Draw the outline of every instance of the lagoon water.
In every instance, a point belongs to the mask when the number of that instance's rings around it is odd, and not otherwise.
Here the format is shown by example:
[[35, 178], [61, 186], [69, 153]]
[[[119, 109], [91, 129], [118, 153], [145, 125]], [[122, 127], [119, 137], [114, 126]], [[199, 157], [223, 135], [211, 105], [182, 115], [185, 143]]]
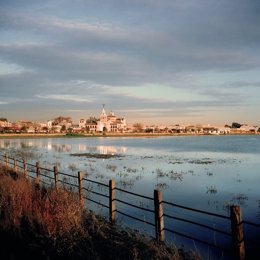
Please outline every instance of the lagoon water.
[[[117, 137], [68, 138], [16, 139], [0, 139], [0, 152], [26, 156], [33, 162], [39, 159], [42, 167], [52, 168], [53, 165], [58, 165], [60, 171], [74, 175], [79, 171], [83, 171], [89, 179], [98, 181], [107, 184], [110, 179], [116, 179], [117, 187], [153, 198], [153, 189], [160, 189], [163, 193], [163, 200], [170, 202], [219, 214], [229, 216], [229, 205], [240, 205], [243, 213], [243, 219], [257, 223], [260, 223], [260, 135], [253, 135], [249, 136], [198, 136], [143, 138]], [[194, 227], [187, 228], [182, 222], [165, 218], [167, 227], [179, 232], [185, 232], [190, 235], [200, 232], [200, 237], [208, 242], [211, 238], [217, 246], [221, 244], [230, 245], [229, 238], [218, 237], [214, 232], [209, 234]], [[166, 206], [164, 211], [168, 214], [185, 217], [194, 220], [201, 220], [206, 221], [205, 216], [195, 215], [189, 212], [183, 212], [179, 209]], [[124, 206], [118, 203], [117, 208], [147, 221], [153, 222], [153, 215]], [[128, 224], [153, 236], [153, 229], [148, 225], [143, 224], [139, 225], [133, 221], [127, 220], [122, 216], [118, 216], [119, 222]], [[128, 197], [122, 193], [120, 197], [137, 205], [153, 209], [153, 202], [145, 200], [140, 201], [139, 198]], [[108, 159], [72, 156], [73, 153], [96, 154], [107, 154], [120, 155]], [[230, 223], [216, 220], [206, 215], [207, 221], [209, 217], [213, 227], [217, 226], [225, 230], [230, 230]], [[185, 245], [189, 242], [174, 235], [166, 234], [167, 240]], [[106, 210], [101, 207], [95, 209], [101, 214], [106, 215]], [[214, 252], [209, 250], [206, 257], [212, 259]], [[192, 246], [197, 251], [200, 246], [193, 241]], [[96, 188], [87, 183], [89, 189]], [[94, 199], [107, 203], [98, 197]]]

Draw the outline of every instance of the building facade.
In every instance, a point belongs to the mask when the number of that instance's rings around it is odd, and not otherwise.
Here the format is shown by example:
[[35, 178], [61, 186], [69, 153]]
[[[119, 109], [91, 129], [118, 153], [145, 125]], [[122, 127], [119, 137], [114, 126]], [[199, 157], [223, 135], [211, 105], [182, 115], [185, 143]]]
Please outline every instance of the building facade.
[[79, 126], [80, 126], [82, 130], [83, 128], [90, 132], [125, 132], [127, 128], [127, 123], [125, 118], [116, 117], [113, 111], [111, 111], [107, 116], [104, 106], [99, 117], [96, 121], [97, 122], [88, 122], [89, 120], [84, 119], [80, 119], [79, 122]]

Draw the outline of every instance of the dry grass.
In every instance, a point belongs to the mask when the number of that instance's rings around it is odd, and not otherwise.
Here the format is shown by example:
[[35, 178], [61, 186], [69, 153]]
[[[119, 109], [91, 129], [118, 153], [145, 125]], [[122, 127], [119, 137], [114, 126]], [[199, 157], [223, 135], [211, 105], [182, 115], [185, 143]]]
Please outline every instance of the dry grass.
[[82, 224], [82, 219], [83, 213], [81, 209], [76, 196], [64, 188], [57, 192], [51, 189], [40, 189], [36, 187], [22, 177], [17, 178], [15, 182], [11, 176], [2, 176], [0, 184], [0, 201], [1, 211], [5, 213], [1, 215], [0, 224], [7, 228], [20, 228], [22, 220], [32, 224], [36, 222], [48, 237], [56, 238], [64, 235], [69, 234], [75, 230], [79, 231]]
[[120, 229], [91, 213], [81, 209], [78, 199], [78, 195], [71, 192], [64, 188], [57, 191], [47, 188], [42, 188], [38, 187], [33, 183], [15, 173], [9, 172], [2, 168], [0, 171], [0, 240], [1, 244], [0, 259], [20, 259], [24, 258], [45, 259], [137, 259], [173, 259], [177, 260], [186, 259], [200, 259], [192, 253], [187, 254], [182, 250], [178, 250], [176, 247], [158, 243], [143, 236], [135, 232]]

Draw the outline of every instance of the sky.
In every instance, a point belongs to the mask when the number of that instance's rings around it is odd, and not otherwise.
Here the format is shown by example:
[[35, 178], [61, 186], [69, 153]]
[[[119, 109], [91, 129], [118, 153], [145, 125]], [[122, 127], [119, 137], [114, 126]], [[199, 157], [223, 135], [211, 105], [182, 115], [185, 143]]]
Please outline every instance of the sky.
[[114, 111], [117, 116], [125, 117], [129, 123], [141, 122], [145, 124], [204, 124], [221, 125], [236, 122], [248, 124], [260, 125], [260, 1], [256, 0], [211, 0], [91, 0], [0, 0], [0, 117], [6, 117], [10, 121], [22, 120], [45, 121], [61, 115], [71, 117], [75, 123], [81, 118], [98, 117], [104, 104], [107, 112]]

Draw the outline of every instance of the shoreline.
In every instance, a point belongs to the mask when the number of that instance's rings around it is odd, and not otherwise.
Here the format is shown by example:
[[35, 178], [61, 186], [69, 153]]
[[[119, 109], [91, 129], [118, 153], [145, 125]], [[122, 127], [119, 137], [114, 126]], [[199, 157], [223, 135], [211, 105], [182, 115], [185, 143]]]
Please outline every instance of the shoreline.
[[179, 133], [108, 133], [104, 134], [100, 133], [94, 134], [81, 134], [69, 135], [58, 133], [60, 134], [30, 134], [24, 133], [26, 134], [21, 133], [17, 134], [11, 133], [9, 134], [0, 134], [0, 139], [14, 139], [45, 138], [90, 138], [101, 137], [105, 138], [110, 137], [123, 137], [121, 138], [127, 137], [131, 137], [136, 138], [141, 137], [150, 138], [163, 137], [192, 136], [235, 136], [256, 136], [260, 135], [260, 133], [240, 133], [218, 134], [201, 134]]

